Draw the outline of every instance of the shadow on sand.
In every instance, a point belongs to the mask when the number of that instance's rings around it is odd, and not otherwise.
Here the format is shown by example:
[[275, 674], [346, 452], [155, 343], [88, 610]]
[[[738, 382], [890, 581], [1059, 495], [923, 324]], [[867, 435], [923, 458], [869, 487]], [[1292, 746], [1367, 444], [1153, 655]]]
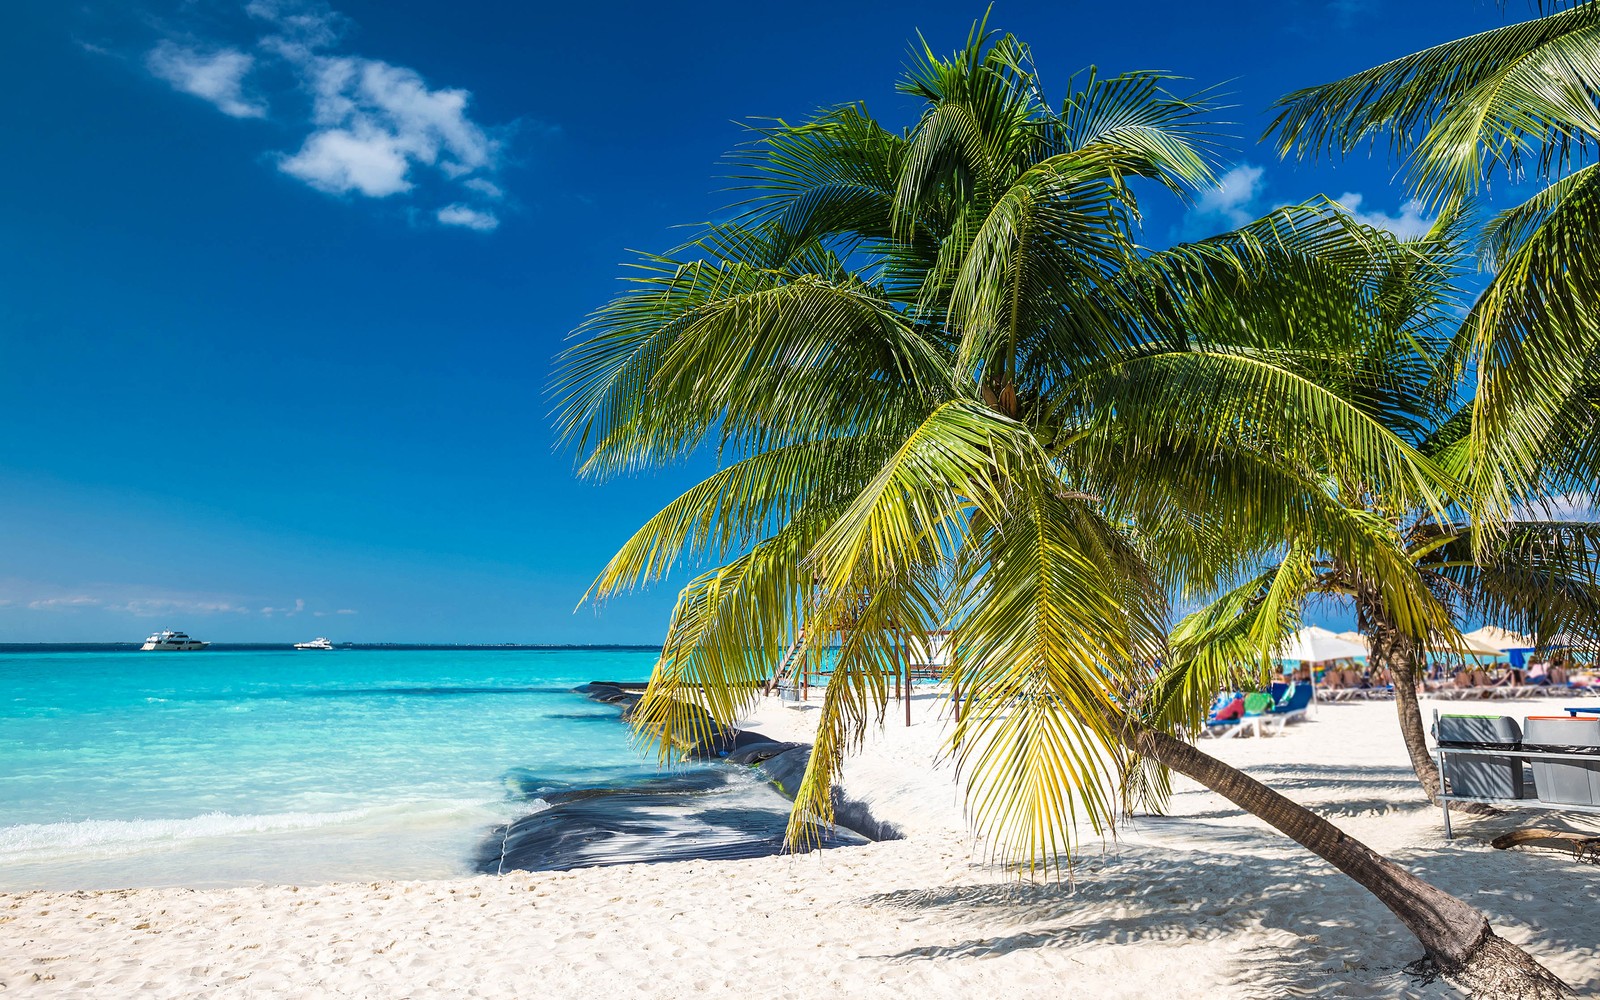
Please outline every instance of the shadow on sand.
[[[1025, 949], [1051, 948], [1087, 961], [1095, 948], [1106, 944], [1156, 946], [1225, 939], [1235, 956], [1225, 981], [1195, 982], [1195, 995], [1239, 997], [1461, 997], [1450, 984], [1421, 982], [1404, 970], [1422, 954], [1414, 939], [1381, 903], [1344, 876], [1270, 829], [1205, 821], [1242, 815], [1239, 809], [1223, 808], [1171, 817], [1140, 817], [1139, 829], [1171, 844], [1112, 844], [1105, 854], [1080, 860], [1068, 881], [972, 885], [880, 894], [864, 901], [950, 932], [950, 940], [879, 957], [902, 963], [999, 956]], [[1584, 996], [1600, 995], [1600, 869], [1551, 852], [1500, 852], [1485, 846], [1496, 835], [1523, 825], [1570, 826], [1573, 817], [1525, 813], [1456, 820], [1458, 841], [1408, 850], [1393, 860], [1485, 911], [1497, 929], [1552, 966]], [[1270, 765], [1249, 770], [1329, 818], [1403, 816], [1433, 809], [1417, 787], [1415, 801], [1380, 795], [1336, 802], [1331, 796], [1348, 787], [1395, 788], [1416, 780], [1408, 768], [1331, 767], [1319, 775], [1302, 768]], [[1593, 817], [1581, 817], [1578, 828], [1600, 827]]]

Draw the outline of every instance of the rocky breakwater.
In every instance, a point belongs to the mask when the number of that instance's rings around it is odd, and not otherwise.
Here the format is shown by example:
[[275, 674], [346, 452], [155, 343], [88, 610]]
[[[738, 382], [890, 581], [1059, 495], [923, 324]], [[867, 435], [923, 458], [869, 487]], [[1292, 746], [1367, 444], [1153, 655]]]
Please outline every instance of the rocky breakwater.
[[[811, 745], [773, 741], [762, 735], [716, 723], [706, 728], [716, 735], [699, 747], [685, 748], [684, 763], [670, 771], [639, 771], [580, 786], [543, 780], [538, 775], [518, 770], [506, 775], [509, 788], [537, 808], [531, 814], [491, 831], [480, 847], [476, 867], [487, 874], [515, 870], [555, 870], [645, 862], [746, 858], [781, 854], [794, 793], [809, 761]], [[899, 838], [896, 829], [873, 818], [866, 808], [836, 790], [834, 826], [816, 828], [814, 843], [824, 849]], [[594, 700], [618, 707], [626, 721], [642, 694], [643, 685], [594, 681], [577, 690]]]

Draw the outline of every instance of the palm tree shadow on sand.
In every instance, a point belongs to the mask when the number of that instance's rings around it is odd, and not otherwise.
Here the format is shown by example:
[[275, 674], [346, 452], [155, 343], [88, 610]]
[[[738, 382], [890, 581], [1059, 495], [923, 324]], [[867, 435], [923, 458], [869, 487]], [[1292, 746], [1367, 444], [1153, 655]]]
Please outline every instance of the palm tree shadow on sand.
[[[1233, 957], [1212, 981], [1185, 980], [1183, 993], [1235, 997], [1462, 997], [1458, 988], [1413, 974], [1406, 968], [1422, 956], [1414, 940], [1380, 903], [1328, 864], [1302, 858], [1273, 834], [1174, 819], [1201, 838], [1225, 841], [1221, 851], [1172, 850], [1123, 843], [1104, 855], [1079, 860], [1071, 880], [985, 884], [889, 892], [863, 899], [865, 905], [900, 911], [909, 921], [956, 933], [943, 942], [872, 957], [894, 963], [991, 958], [1031, 949], [1058, 949], [1074, 963], [1107, 946], [1179, 946], [1191, 942], [1227, 942]], [[1600, 918], [1594, 911], [1595, 868], [1553, 857], [1454, 847], [1410, 852], [1401, 862], [1423, 877], [1471, 901], [1518, 938], [1526, 927], [1542, 959], [1563, 961], [1566, 980], [1583, 995], [1600, 995]], [[1530, 909], [1534, 890], [1514, 888], [1537, 871], [1548, 885], [1570, 876], [1574, 891], [1549, 896]], [[1166, 995], [1159, 984], [1149, 984], [1151, 995]]]

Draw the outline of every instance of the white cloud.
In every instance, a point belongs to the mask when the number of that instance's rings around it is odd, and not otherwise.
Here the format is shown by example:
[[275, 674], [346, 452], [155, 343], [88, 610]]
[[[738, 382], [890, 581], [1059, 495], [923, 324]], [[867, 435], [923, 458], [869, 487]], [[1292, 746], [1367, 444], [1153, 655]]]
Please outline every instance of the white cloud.
[[181, 91], [207, 100], [224, 113], [237, 118], [261, 118], [267, 114], [265, 102], [245, 96], [242, 81], [255, 65], [254, 57], [235, 48], [223, 48], [207, 51], [183, 46], [165, 40], [146, 55], [146, 66], [153, 75]]
[[335, 614], [342, 615], [354, 615], [358, 614], [358, 611], [351, 609], [339, 609]]
[[135, 598], [119, 604], [110, 604], [106, 606], [108, 610], [126, 613], [136, 617], [151, 618], [178, 614], [187, 615], [204, 615], [228, 613], [248, 613], [249, 608], [227, 601], [172, 598]]
[[[306, 599], [297, 599], [281, 607], [265, 606], [255, 603], [258, 599], [211, 593], [174, 591], [134, 584], [116, 583], [92, 583], [68, 587], [52, 583], [5, 577], [0, 579], [0, 606], [46, 612], [68, 612], [92, 609], [139, 618], [164, 618], [260, 614], [290, 617], [308, 611]], [[353, 609], [323, 611], [316, 614], [354, 614]]]
[[464, 227], [478, 231], [491, 231], [498, 227], [499, 219], [493, 213], [476, 210], [464, 204], [456, 203], [441, 209], [436, 213], [438, 221], [446, 225]]
[[85, 595], [66, 596], [32, 600], [26, 606], [31, 610], [45, 610], [50, 611], [75, 610], [83, 608], [100, 606], [102, 602], [98, 599]]
[[313, 51], [333, 45], [344, 34], [347, 20], [336, 13], [323, 0], [251, 0], [245, 6], [246, 13], [273, 26], [278, 32], [261, 40], [263, 46], [291, 58], [304, 58]]
[[280, 168], [319, 189], [333, 193], [359, 192], [372, 197], [383, 197], [411, 189], [408, 175], [413, 165], [436, 168], [447, 177], [461, 177], [494, 165], [499, 145], [465, 113], [470, 94], [458, 89], [431, 90], [414, 70], [371, 59], [318, 56], [307, 64], [308, 84], [313, 94], [313, 122], [320, 127], [307, 137], [299, 152], [280, 161]]
[[485, 178], [473, 177], [462, 182], [464, 187], [478, 192], [491, 199], [497, 200], [503, 198], [504, 192], [500, 187]]
[[280, 158], [279, 169], [327, 193], [341, 194], [356, 191], [370, 197], [382, 197], [410, 190], [413, 185], [407, 180], [410, 164], [404, 152], [397, 148], [392, 136], [369, 128], [357, 130], [331, 129], [314, 133], [308, 137], [298, 153]]
[[1365, 199], [1361, 193], [1347, 192], [1339, 196], [1337, 200], [1356, 221], [1369, 226], [1386, 230], [1403, 240], [1415, 239], [1427, 234], [1437, 219], [1424, 216], [1424, 205], [1416, 199], [1411, 199], [1402, 204], [1398, 215], [1389, 215], [1379, 211], [1365, 212], [1359, 211]]
[[311, 105], [298, 148], [277, 154], [277, 167], [285, 174], [329, 194], [387, 198], [442, 184], [455, 187], [455, 194], [439, 198], [447, 206], [434, 211], [441, 222], [490, 232], [499, 220], [482, 206], [505, 196], [492, 177], [500, 165], [502, 144], [491, 131], [473, 120], [469, 112], [470, 92], [457, 88], [431, 88], [418, 71], [377, 59], [334, 53], [349, 23], [323, 0], [247, 0], [243, 9], [264, 29], [253, 53], [233, 46], [191, 47], [169, 40], [154, 47], [146, 61], [150, 72], [182, 91], [205, 98], [225, 113], [239, 117], [265, 117], [266, 102], [245, 93], [244, 80], [260, 63], [288, 70]]
[[1186, 236], [1190, 238], [1209, 235], [1219, 231], [1238, 228], [1258, 218], [1257, 202], [1265, 187], [1263, 180], [1264, 167], [1242, 164], [1221, 175], [1216, 186], [1203, 192], [1186, 216], [1183, 229]]
[[1576, 521], [1600, 521], [1600, 506], [1595, 495], [1581, 490], [1554, 496], [1544, 501], [1520, 506], [1514, 512], [1520, 518]]

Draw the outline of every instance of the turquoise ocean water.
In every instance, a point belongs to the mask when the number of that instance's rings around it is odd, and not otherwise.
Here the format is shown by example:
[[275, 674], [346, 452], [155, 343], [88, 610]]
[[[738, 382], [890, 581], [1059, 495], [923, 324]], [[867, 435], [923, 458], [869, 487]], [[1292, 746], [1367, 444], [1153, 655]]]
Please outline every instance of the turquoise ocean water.
[[630, 745], [616, 710], [571, 693], [572, 686], [594, 679], [643, 680], [655, 659], [653, 650], [216, 650], [190, 653], [0, 651], [0, 890], [178, 885], [205, 886], [391, 878], [434, 878], [469, 874], [473, 852], [490, 827], [531, 811], [522, 790], [541, 781], [587, 783], [652, 769]]

